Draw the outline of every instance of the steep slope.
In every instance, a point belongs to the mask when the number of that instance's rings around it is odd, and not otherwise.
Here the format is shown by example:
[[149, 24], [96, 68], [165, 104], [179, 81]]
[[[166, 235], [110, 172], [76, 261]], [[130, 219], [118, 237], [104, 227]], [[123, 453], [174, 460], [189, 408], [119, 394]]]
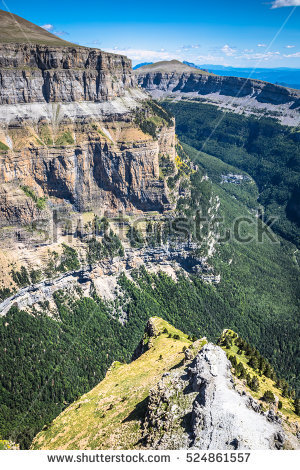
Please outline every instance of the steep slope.
[[[108, 209], [117, 211], [122, 209], [137, 210], [163, 210], [170, 207], [167, 187], [159, 176], [159, 156], [166, 154], [174, 161], [175, 153], [174, 120], [163, 110], [151, 102], [146, 94], [136, 89], [131, 67], [131, 61], [123, 56], [104, 52], [100, 50], [64, 44], [48, 44], [46, 31], [37, 45], [36, 32], [39, 28], [29, 23], [25, 23], [34, 43], [0, 43], [0, 226], [25, 225], [41, 218], [40, 212], [21, 189], [26, 186], [36, 198], [46, 197], [52, 198], [51, 204], [44, 204], [44, 210], [59, 204], [69, 204], [69, 210], [87, 211], [101, 207], [101, 213]], [[14, 31], [13, 25], [7, 22], [7, 14], [0, 16], [1, 31]], [[52, 217], [50, 209], [43, 219]]]
[[[284, 126], [267, 116], [239, 116], [231, 112], [225, 112], [210, 104], [184, 101], [176, 102], [163, 102], [167, 110], [176, 116], [176, 131], [181, 141], [199, 150], [210, 154], [235, 167], [237, 171], [246, 171], [255, 181], [259, 190], [259, 196], [258, 203], [264, 206], [264, 214], [265, 220], [277, 217], [272, 226], [274, 231], [299, 246], [300, 211], [299, 207], [300, 155], [299, 127]], [[208, 167], [208, 174], [213, 174]], [[223, 176], [218, 175], [220, 182]]]
[[[191, 346], [192, 342], [181, 332], [159, 318], [155, 317], [149, 320], [142, 343], [138, 351], [141, 355], [134, 361], [128, 364], [113, 363], [104, 380], [92, 390], [66, 409], [46, 430], [41, 432], [34, 441], [33, 448], [66, 448], [121, 449], [139, 447], [139, 442], [142, 437], [141, 421], [146, 409], [149, 390], [156, 384], [163, 373], [180, 365], [184, 357], [183, 348]], [[174, 340], [174, 335], [178, 335], [178, 339]]]
[[215, 75], [189, 66], [178, 61], [170, 62], [160, 62], [140, 67], [135, 72], [139, 86], [147, 91], [155, 98], [164, 98], [198, 100], [211, 103], [230, 110], [236, 113], [257, 114], [267, 113], [275, 117], [285, 124], [294, 125], [299, 123], [300, 91], [265, 82], [259, 80]]
[[161, 319], [154, 317], [149, 320], [143, 340], [137, 352], [137, 358], [129, 364], [114, 363], [104, 379], [100, 384], [69, 407], [37, 436], [33, 442], [32, 449], [128, 449], [132, 448], [171, 449], [189, 448], [196, 449], [277, 449], [298, 447], [297, 440], [290, 431], [284, 431], [280, 417], [270, 411], [264, 412], [260, 404], [256, 402], [247, 394], [236, 389], [230, 370], [231, 365], [222, 349], [210, 343], [206, 344], [205, 338], [192, 343], [186, 336]]
[[1, 26], [0, 33], [0, 43], [43, 44], [47, 44], [53, 46], [60, 46], [69, 45], [74, 45], [60, 38], [40, 27], [16, 15], [0, 9], [0, 22]]

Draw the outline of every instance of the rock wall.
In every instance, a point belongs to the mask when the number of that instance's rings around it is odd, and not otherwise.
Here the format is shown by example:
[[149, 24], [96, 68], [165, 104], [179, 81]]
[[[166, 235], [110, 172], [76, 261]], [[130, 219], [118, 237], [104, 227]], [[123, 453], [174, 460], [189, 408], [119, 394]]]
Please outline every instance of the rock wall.
[[158, 72], [143, 71], [143, 66], [135, 71], [138, 83], [141, 88], [147, 91], [156, 99], [161, 99], [166, 98], [199, 100], [207, 103], [212, 104], [238, 114], [255, 115], [259, 117], [266, 116], [279, 120], [282, 124], [292, 126], [298, 126], [300, 121], [299, 109], [300, 107], [300, 91], [258, 80], [234, 77], [226, 77], [197, 73]]
[[126, 88], [133, 86], [133, 81], [131, 73], [131, 61], [124, 56], [104, 52], [100, 50], [80, 47], [76, 48], [70, 47], [57, 47], [22, 44], [0, 44], [0, 104], [10, 104], [40, 102], [100, 101], [109, 100], [118, 96], [123, 96]]
[[232, 77], [202, 74], [167, 72], [144, 72], [139, 68], [136, 73], [138, 84], [144, 89], [150, 92], [154, 90], [160, 91], [164, 93], [196, 93], [203, 96], [217, 93], [221, 95], [240, 98], [248, 96], [254, 97], [259, 103], [282, 104], [290, 103], [292, 108], [300, 108], [300, 92], [295, 90], [254, 79], [248, 79], [236, 77]]
[[12, 224], [26, 225], [40, 215], [29, 197], [20, 190], [24, 185], [30, 187], [38, 197], [47, 197], [48, 207], [64, 201], [69, 203], [77, 211], [102, 210], [149, 210], [162, 211], [171, 207], [167, 186], [159, 174], [159, 156], [165, 153], [175, 159], [175, 135], [174, 124], [163, 122], [158, 126], [155, 138], [143, 132], [136, 120], [137, 108], [148, 120], [150, 112], [145, 103], [150, 97], [135, 87], [131, 69], [131, 61], [124, 56], [106, 53], [100, 50], [78, 47], [60, 47], [14, 44], [1, 44], [0, 49], [0, 226]]
[[[170, 134], [170, 129], [162, 129], [158, 140], [152, 140], [144, 136], [145, 140], [121, 142], [114, 142], [96, 134], [96, 131], [85, 134], [84, 130], [76, 134], [76, 140], [82, 138], [80, 143], [59, 148], [53, 145], [43, 147], [33, 143], [22, 150], [9, 151], [4, 154], [0, 155], [0, 181], [3, 185], [0, 191], [1, 208], [0, 213], [0, 224], [5, 225], [11, 222], [13, 213], [17, 223], [21, 224], [28, 223], [28, 212], [36, 217], [36, 211], [32, 210], [32, 201], [23, 192], [23, 199], [22, 210], [16, 210], [16, 200], [22, 198], [20, 187], [27, 186], [33, 189], [37, 195], [68, 201], [78, 211], [101, 210], [132, 210], [136, 209], [144, 211], [151, 210], [161, 211], [170, 208], [171, 204], [168, 198], [168, 189], [164, 181], [159, 179], [159, 156], [162, 148], [167, 151], [166, 134]], [[169, 147], [169, 154], [174, 153], [175, 147]]]

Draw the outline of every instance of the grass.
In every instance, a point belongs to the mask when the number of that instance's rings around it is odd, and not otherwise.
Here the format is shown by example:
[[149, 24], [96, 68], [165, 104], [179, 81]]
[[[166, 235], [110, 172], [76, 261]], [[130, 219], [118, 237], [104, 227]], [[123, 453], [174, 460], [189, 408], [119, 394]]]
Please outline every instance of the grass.
[[35, 194], [34, 190], [27, 186], [21, 186], [22, 191], [23, 190], [27, 197], [29, 197], [35, 202], [37, 209], [41, 210], [45, 209], [46, 205], [46, 198], [44, 197], [39, 197]]
[[[282, 395], [282, 391], [276, 387], [276, 383], [271, 379], [263, 375], [262, 376], [256, 371], [248, 365], [248, 358], [243, 351], [242, 355], [238, 353], [239, 348], [235, 344], [231, 344], [229, 349], [222, 347], [222, 349], [226, 352], [227, 356], [235, 356], [238, 362], [241, 362], [246, 370], [246, 374], [250, 374], [251, 377], [257, 377], [259, 384], [259, 390], [256, 392], [250, 389], [246, 384], [246, 380], [241, 380], [246, 389], [249, 394], [254, 398], [259, 401], [263, 408], [268, 409], [269, 407], [267, 403], [262, 400], [264, 393], [269, 390], [282, 402], [282, 409], [279, 411], [285, 415], [291, 421], [299, 421], [299, 417], [294, 413], [294, 406], [292, 398], [287, 398]], [[230, 329], [225, 333], [230, 335]], [[241, 379], [235, 379], [239, 381]]]
[[[175, 328], [167, 322], [155, 316], [151, 320], [155, 330], [155, 336], [150, 338], [151, 348], [130, 364], [113, 363], [104, 380], [61, 413], [48, 428], [38, 434], [33, 443], [33, 449], [129, 449], [138, 447], [138, 443], [142, 436], [142, 432], [140, 424], [146, 408], [146, 403], [150, 388], [156, 385], [163, 373], [182, 363], [184, 356], [183, 347], [190, 347], [192, 343], [185, 334]], [[202, 347], [203, 342], [197, 346]]]
[[0, 151], [5, 151], [9, 150], [9, 147], [7, 145], [0, 141]]
[[70, 131], [66, 131], [57, 138], [55, 143], [57, 147], [58, 146], [62, 146], [75, 144], [74, 143], [74, 139]]
[[42, 28], [18, 16], [2, 10], [0, 10], [0, 22], [1, 26], [0, 35], [0, 43], [19, 43], [23, 44], [27, 43], [36, 44], [40, 44], [56, 46], [73, 46], [80, 47], [56, 36]]

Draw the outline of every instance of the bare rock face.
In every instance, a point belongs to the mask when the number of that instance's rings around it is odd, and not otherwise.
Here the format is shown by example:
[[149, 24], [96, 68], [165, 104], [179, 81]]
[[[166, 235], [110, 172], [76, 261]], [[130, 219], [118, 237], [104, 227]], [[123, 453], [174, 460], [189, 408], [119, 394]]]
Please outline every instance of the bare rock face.
[[81, 47], [60, 47], [26, 44], [1, 44], [0, 49], [0, 104], [12, 104], [40, 102], [102, 101], [124, 95], [125, 89], [133, 85], [133, 80], [131, 74], [131, 61], [125, 57], [120, 55], [107, 53], [100, 50]]
[[163, 96], [176, 93], [186, 94], [191, 93], [204, 96], [214, 94], [237, 98], [252, 97], [257, 101], [262, 103], [281, 104], [289, 103], [291, 108], [299, 108], [300, 104], [300, 95], [299, 91], [254, 79], [249, 79], [234, 77], [211, 75], [198, 73], [154, 72], [143, 71], [141, 66], [136, 72], [138, 84], [144, 89], [150, 92], [156, 91], [158, 96]]
[[224, 351], [217, 346], [208, 343], [196, 358], [194, 366], [190, 371], [193, 390], [198, 392], [192, 411], [193, 447], [208, 449], [281, 449], [285, 440], [283, 430], [278, 423], [269, 421], [265, 415], [254, 411], [253, 400], [249, 401], [247, 395], [239, 395], [233, 386], [233, 381], [230, 369], [230, 364]]
[[131, 69], [131, 61], [124, 56], [107, 53], [100, 50], [81, 47], [11, 44], [0, 44], [0, 227], [12, 224], [28, 224], [40, 215], [34, 204], [19, 189], [26, 185], [39, 197], [45, 197], [50, 205], [67, 202], [77, 211], [101, 210], [162, 211], [171, 207], [166, 183], [160, 178], [159, 157], [165, 154], [174, 161], [175, 155], [175, 131], [173, 122], [162, 122], [154, 136], [144, 133], [137, 122], [136, 115], [138, 109], [140, 119], [148, 120], [152, 108], [145, 106], [149, 96], [135, 87]]
[[265, 82], [260, 80], [226, 76], [220, 76], [195, 70], [191, 66], [189, 72], [187, 67], [178, 66], [170, 61], [168, 67], [160, 68], [159, 63], [141, 67], [135, 71], [136, 78], [140, 87], [150, 93], [152, 97], [156, 99], [173, 98], [177, 100], [183, 99], [194, 100], [212, 104], [238, 114], [274, 117], [284, 125], [295, 126], [299, 125], [300, 92], [297, 90]]
[[161, 449], [210, 449], [214, 450], [237, 449], [282, 449], [286, 442], [287, 437], [281, 425], [281, 421], [275, 414], [270, 417], [270, 412], [263, 413], [259, 404], [251, 397], [246, 394], [242, 395], [235, 389], [229, 362], [224, 351], [218, 346], [208, 343], [200, 351], [190, 365], [176, 371], [171, 371], [165, 374], [155, 388], [150, 391], [149, 401], [144, 426], [144, 432], [146, 447]]

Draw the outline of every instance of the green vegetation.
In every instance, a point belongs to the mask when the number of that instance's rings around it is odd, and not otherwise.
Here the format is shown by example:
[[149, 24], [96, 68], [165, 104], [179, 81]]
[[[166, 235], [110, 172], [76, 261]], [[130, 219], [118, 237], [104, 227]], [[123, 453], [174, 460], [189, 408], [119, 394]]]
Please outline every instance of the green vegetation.
[[228, 112], [224, 113], [215, 106], [201, 103], [179, 101], [181, 102], [165, 102], [164, 107], [175, 115], [176, 121], [176, 131], [182, 141], [198, 150], [203, 151], [218, 158], [223, 161], [245, 171], [254, 178], [259, 190], [259, 201], [265, 208], [264, 218], [277, 217], [278, 219], [273, 226], [275, 232], [294, 243], [299, 243], [299, 234], [300, 214], [299, 210], [300, 188], [300, 150], [299, 129], [283, 126], [272, 119], [268, 118], [247, 117]]
[[140, 128], [144, 133], [151, 135], [153, 139], [157, 139], [158, 135], [158, 131], [164, 126], [170, 127], [173, 123], [173, 119], [171, 114], [159, 105], [159, 104], [152, 100], [148, 100], [147, 102], [144, 102], [142, 109], [137, 109], [136, 112], [135, 122]]
[[296, 414], [297, 399], [294, 399], [295, 392], [284, 379], [278, 379], [276, 373], [268, 361], [252, 346], [231, 330], [225, 330], [217, 342], [225, 351], [231, 363], [233, 374], [246, 385], [254, 398], [258, 399], [264, 408], [266, 403], [268, 404], [277, 402], [278, 408], [285, 415], [289, 418], [296, 419]]
[[87, 260], [89, 264], [95, 264], [96, 262], [105, 258], [119, 256], [124, 256], [124, 250], [121, 242], [118, 236], [111, 230], [109, 231], [107, 230], [104, 234], [102, 241], [98, 241], [95, 237], [87, 241]]
[[0, 141], [0, 151], [5, 151], [9, 150], [9, 147], [7, 145]]
[[12, 277], [17, 286], [21, 288], [26, 286], [30, 284], [30, 280], [28, 272], [25, 266], [21, 266], [20, 272], [13, 269], [14, 270], [11, 271]]
[[0, 301], [2, 301], [11, 296], [12, 294], [13, 296], [13, 291], [11, 289], [7, 288], [0, 288]]
[[65, 244], [63, 244], [63, 252], [61, 256], [60, 263], [58, 267], [58, 270], [62, 272], [74, 271], [79, 269], [80, 267], [80, 263], [78, 259], [78, 255], [76, 250], [73, 248]]
[[264, 392], [263, 399], [264, 400], [269, 403], [275, 403], [275, 398], [273, 393], [269, 390], [268, 390]]
[[57, 146], [61, 146], [70, 145], [74, 144], [74, 139], [70, 131], [66, 131], [56, 139], [55, 144]]
[[29, 197], [35, 202], [36, 206], [39, 210], [41, 210], [45, 209], [46, 205], [46, 198], [44, 197], [38, 197], [35, 193], [33, 189], [27, 186], [21, 186], [22, 191], [23, 190], [27, 197]]
[[[57, 420], [40, 433], [36, 438], [33, 445], [34, 449], [63, 447], [68, 449], [73, 448], [83, 449], [88, 447], [100, 449], [109, 449], [116, 446], [120, 448], [129, 449], [133, 448], [142, 439], [142, 432], [141, 421], [145, 413], [147, 397], [149, 396], [149, 390], [155, 386], [165, 371], [177, 367], [184, 367], [183, 363], [184, 355], [182, 351], [183, 347], [191, 347], [191, 342], [188, 337], [160, 318], [155, 317], [150, 319], [155, 329], [155, 335], [150, 338], [152, 347], [135, 360], [129, 364], [114, 362], [103, 380], [95, 388], [72, 404], [65, 412], [63, 416], [59, 416]], [[195, 347], [194, 354], [202, 347], [205, 341]], [[164, 331], [166, 329], [172, 333], [170, 339]]]
[[137, 248], [141, 248], [144, 244], [144, 240], [142, 232], [137, 228], [133, 226], [132, 226], [127, 233], [127, 238], [129, 239], [131, 247]]
[[62, 252], [60, 255], [55, 251], [48, 251], [48, 262], [46, 267], [45, 272], [46, 277], [51, 278], [55, 276], [55, 274], [62, 272], [75, 271], [80, 268], [80, 263], [78, 258], [78, 254], [76, 250], [66, 244], [62, 244]]

